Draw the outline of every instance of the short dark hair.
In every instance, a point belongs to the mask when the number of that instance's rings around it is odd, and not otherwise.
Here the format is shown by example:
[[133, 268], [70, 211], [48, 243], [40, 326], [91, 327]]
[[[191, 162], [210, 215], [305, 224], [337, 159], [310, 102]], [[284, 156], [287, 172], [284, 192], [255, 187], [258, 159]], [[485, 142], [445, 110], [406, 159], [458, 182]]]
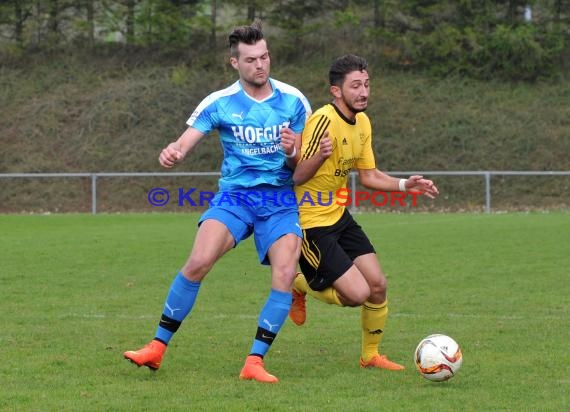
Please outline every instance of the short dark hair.
[[229, 40], [230, 54], [233, 57], [238, 57], [239, 53], [238, 48], [239, 43], [244, 43], [249, 45], [253, 45], [264, 38], [262, 30], [262, 24], [260, 20], [256, 19], [251, 25], [247, 26], [240, 26], [235, 28], [229, 36]]
[[332, 62], [329, 72], [329, 81], [331, 86], [341, 86], [344, 81], [346, 75], [351, 72], [356, 71], [363, 71], [367, 70], [368, 65], [366, 60], [363, 58], [352, 54], [348, 54], [338, 58]]

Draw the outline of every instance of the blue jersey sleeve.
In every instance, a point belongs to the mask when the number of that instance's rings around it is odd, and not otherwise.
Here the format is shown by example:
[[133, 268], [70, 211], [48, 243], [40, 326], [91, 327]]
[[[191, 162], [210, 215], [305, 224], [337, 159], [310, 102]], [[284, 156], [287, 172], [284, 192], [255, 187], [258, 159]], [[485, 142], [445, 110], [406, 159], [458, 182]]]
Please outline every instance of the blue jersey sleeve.
[[291, 121], [290, 128], [296, 133], [302, 133], [303, 130], [310, 114], [310, 108], [308, 111], [306, 105], [300, 100], [298, 100]]
[[214, 93], [204, 99], [197, 107], [188, 120], [186, 125], [193, 127], [206, 135], [213, 130], [218, 128], [219, 124], [219, 117], [217, 113], [217, 99]]

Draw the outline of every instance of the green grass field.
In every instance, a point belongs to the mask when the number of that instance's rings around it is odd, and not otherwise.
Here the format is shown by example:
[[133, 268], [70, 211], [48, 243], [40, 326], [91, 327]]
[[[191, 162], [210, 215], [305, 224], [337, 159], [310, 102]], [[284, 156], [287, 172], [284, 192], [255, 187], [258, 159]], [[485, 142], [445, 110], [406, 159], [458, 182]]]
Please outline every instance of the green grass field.
[[[360, 342], [359, 309], [334, 307], [309, 299], [307, 324], [299, 328], [288, 320], [266, 359], [266, 368], [282, 380], [276, 386], [239, 381], [238, 374], [253, 339], [258, 312], [267, 297], [270, 272], [259, 265], [250, 239], [222, 259], [205, 280], [193, 312], [173, 339], [160, 371], [153, 373], [122, 360], [123, 351], [140, 347], [153, 337], [169, 284], [192, 246], [197, 214], [0, 216], [0, 314], [0, 410], [5, 411], [316, 411], [569, 411], [570, 375], [568, 344], [570, 325], [570, 213], [542, 214], [369, 214], [356, 216], [375, 244], [389, 281], [390, 314], [382, 347], [385, 353], [408, 368], [401, 373], [358, 368]], [[411, 356], [420, 339], [433, 332], [447, 333], [461, 344], [465, 360], [458, 375], [446, 383], [432, 383], [418, 376]]]

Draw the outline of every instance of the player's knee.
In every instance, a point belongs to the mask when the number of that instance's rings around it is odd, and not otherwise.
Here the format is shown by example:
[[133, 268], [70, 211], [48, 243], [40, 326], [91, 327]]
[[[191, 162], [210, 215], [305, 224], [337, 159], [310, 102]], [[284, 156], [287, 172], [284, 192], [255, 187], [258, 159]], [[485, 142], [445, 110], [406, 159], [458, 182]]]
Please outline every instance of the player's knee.
[[357, 307], [362, 305], [363, 303], [367, 301], [370, 296], [370, 288], [362, 288], [360, 289], [353, 290], [348, 293], [338, 294], [341, 301], [345, 306], [353, 307]]
[[386, 295], [387, 287], [387, 283], [386, 278], [382, 276], [381, 278], [376, 281], [369, 284], [370, 290], [370, 296], [379, 296]]
[[185, 277], [191, 280], [195, 281], [199, 281], [203, 279], [210, 270], [215, 262], [214, 260], [205, 256], [191, 256], [183, 267], [182, 271]]
[[290, 286], [292, 285], [296, 275], [296, 269], [290, 265], [284, 265], [282, 266], [272, 266], [272, 273], [273, 283], [277, 282], [277, 284]]

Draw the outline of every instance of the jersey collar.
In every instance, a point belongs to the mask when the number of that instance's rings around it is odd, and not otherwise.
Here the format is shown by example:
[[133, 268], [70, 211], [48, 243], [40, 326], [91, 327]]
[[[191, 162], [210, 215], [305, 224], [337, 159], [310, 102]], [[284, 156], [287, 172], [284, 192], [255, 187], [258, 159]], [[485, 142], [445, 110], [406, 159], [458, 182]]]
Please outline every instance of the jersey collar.
[[347, 123], [351, 125], [355, 125], [356, 123], [356, 119], [352, 120], [346, 117], [334, 103], [330, 103], [333, 107], [339, 116], [340, 117]]

